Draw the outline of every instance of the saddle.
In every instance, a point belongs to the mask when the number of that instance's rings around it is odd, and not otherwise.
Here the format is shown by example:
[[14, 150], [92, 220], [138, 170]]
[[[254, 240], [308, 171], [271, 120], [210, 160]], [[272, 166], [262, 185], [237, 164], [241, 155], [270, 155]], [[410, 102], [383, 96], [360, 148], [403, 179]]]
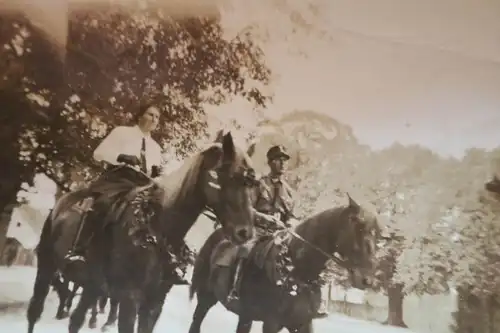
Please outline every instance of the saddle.
[[212, 261], [216, 266], [229, 268], [234, 266], [237, 260], [245, 257], [256, 265], [259, 269], [264, 270], [267, 276], [272, 282], [276, 282], [280, 280], [283, 274], [280, 266], [282, 262], [283, 250], [282, 244], [287, 242], [289, 238], [289, 234], [285, 231], [280, 231], [274, 234], [260, 236], [257, 240], [246, 245], [249, 255], [245, 254], [246, 251], [242, 252], [238, 246], [233, 244], [227, 240], [222, 241], [214, 250], [212, 256]]
[[137, 182], [125, 178], [123, 179], [115, 179], [111, 181], [99, 179], [88, 187], [71, 192], [67, 197], [65, 201], [58, 209], [57, 215], [69, 223], [78, 223], [89, 216], [92, 221], [87, 221], [93, 225], [94, 232], [105, 229], [111, 224], [121, 221], [122, 216], [126, 209], [132, 205], [135, 217], [135, 219], [127, 219], [122, 226], [129, 230], [129, 234], [134, 238], [134, 242], [141, 241], [142, 237], [135, 237], [140, 233], [145, 234], [149, 234], [149, 229], [146, 222], [150, 219], [154, 203], [150, 202], [151, 193], [156, 189], [156, 184], [152, 182], [146, 184]]

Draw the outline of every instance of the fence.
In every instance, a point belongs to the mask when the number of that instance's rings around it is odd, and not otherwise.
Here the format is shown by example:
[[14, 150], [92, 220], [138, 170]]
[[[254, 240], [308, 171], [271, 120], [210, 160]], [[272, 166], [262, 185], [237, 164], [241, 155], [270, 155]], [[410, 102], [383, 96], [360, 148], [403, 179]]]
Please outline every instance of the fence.
[[[403, 309], [403, 319], [412, 331], [426, 333], [452, 333], [450, 326], [453, 322], [452, 313], [456, 311], [457, 305], [456, 293], [452, 292], [447, 295], [426, 295], [419, 297], [412, 295], [405, 298]], [[354, 318], [377, 322], [382, 322], [387, 319], [388, 311], [388, 302], [386, 296], [369, 292], [363, 293], [359, 291], [350, 290], [344, 291], [338, 288], [332, 288], [330, 296], [329, 308], [331, 312], [341, 313]]]

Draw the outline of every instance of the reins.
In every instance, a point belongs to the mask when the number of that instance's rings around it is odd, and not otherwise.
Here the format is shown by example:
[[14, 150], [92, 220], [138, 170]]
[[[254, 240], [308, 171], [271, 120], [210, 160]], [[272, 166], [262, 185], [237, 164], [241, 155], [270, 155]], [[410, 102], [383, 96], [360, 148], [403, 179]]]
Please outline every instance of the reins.
[[317, 246], [308, 241], [301, 236], [299, 234], [292, 230], [287, 228], [288, 229], [284, 229], [285, 231], [291, 235], [317, 251], [323, 255], [327, 258], [334, 261], [334, 262], [343, 267], [347, 262], [347, 260], [337, 257], [336, 255], [340, 256], [341, 255], [337, 252], [333, 255], [326, 252]]

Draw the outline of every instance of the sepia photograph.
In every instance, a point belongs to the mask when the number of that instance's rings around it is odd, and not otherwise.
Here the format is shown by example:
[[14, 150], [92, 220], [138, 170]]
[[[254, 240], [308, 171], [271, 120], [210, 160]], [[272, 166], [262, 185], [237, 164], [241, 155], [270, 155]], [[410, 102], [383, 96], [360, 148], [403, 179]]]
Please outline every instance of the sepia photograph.
[[500, 333], [500, 0], [0, 0], [0, 332], [5, 333], [223, 333]]

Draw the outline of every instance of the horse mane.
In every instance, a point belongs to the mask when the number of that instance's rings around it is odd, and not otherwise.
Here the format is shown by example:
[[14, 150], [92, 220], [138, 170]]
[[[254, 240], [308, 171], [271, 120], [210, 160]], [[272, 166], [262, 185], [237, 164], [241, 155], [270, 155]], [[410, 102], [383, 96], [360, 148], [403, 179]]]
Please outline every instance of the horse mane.
[[157, 182], [163, 190], [163, 194], [161, 200], [162, 207], [167, 208], [173, 207], [175, 204], [184, 199], [195, 190], [204, 160], [204, 156], [205, 149], [187, 158], [171, 171], [164, 174], [159, 178]]
[[[351, 240], [347, 239], [344, 232], [351, 232], [355, 226], [351, 225], [348, 215], [352, 208], [349, 204], [327, 209], [307, 218], [294, 228], [295, 232], [308, 242], [316, 246], [329, 254], [334, 255], [332, 251], [336, 252], [342, 256], [350, 255], [350, 249]], [[368, 224], [366, 229], [376, 231], [378, 234], [382, 231], [377, 217], [373, 213], [369, 207], [359, 206], [357, 213], [364, 222]], [[310, 255], [306, 259], [312, 267], [313, 263], [318, 254], [318, 250], [313, 250], [302, 241], [294, 237], [289, 244], [290, 250], [293, 252], [306, 248]]]
[[[305, 238], [312, 236], [312, 233], [316, 233], [321, 234], [325, 232], [325, 229], [318, 233], [318, 227], [325, 226], [329, 228], [333, 225], [332, 220], [335, 221], [335, 224], [339, 224], [340, 222], [344, 222], [342, 219], [342, 215], [346, 212], [349, 207], [347, 206], [339, 206], [322, 211], [314, 214], [308, 217], [298, 224], [294, 229], [296, 233]], [[325, 215], [328, 215], [328, 219], [324, 219]]]
[[58, 216], [61, 211], [64, 211], [87, 197], [88, 193], [87, 193], [86, 189], [81, 189], [73, 192], [67, 192], [62, 194], [56, 201], [53, 207], [50, 211], [48, 216], [54, 219]]
[[344, 215], [349, 210], [349, 206], [341, 206], [324, 210], [307, 217], [294, 227], [294, 232], [301, 237], [296, 237], [291, 234], [288, 238], [287, 245], [294, 269], [295, 278], [301, 281], [316, 281], [325, 267], [326, 262], [330, 259], [330, 256], [336, 256], [333, 252], [337, 247], [343, 226], [348, 220]]

